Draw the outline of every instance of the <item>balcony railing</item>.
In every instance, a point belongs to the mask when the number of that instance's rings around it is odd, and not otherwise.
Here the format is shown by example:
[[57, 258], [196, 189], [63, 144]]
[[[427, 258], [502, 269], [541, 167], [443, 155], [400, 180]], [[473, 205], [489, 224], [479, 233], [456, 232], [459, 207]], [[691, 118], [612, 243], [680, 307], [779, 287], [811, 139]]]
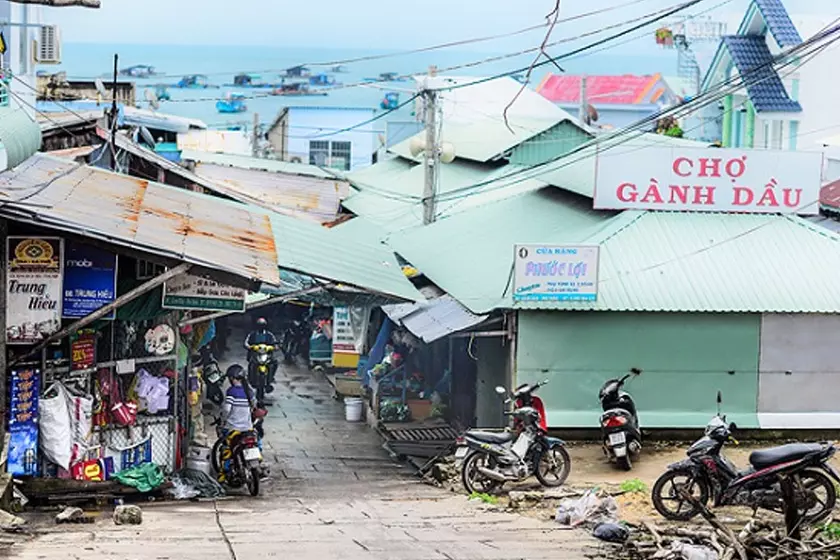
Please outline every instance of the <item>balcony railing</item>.
[[12, 75], [10, 71], [6, 69], [0, 69], [0, 107], [5, 107], [9, 106], [10, 100], [10, 91], [12, 79]]

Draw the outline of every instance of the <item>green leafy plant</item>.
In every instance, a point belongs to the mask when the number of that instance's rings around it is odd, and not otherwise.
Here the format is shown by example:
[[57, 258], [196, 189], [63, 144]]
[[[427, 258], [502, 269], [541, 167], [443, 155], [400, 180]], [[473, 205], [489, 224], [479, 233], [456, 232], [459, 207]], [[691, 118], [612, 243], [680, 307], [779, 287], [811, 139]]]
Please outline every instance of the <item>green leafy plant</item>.
[[824, 524], [822, 531], [826, 536], [832, 540], [840, 540], [840, 523], [834, 522]]
[[648, 487], [644, 482], [637, 478], [633, 479], [626, 480], [620, 484], [620, 490], [625, 493], [647, 493]]
[[498, 505], [498, 498], [494, 496], [490, 495], [486, 493], [473, 492], [470, 496], [470, 500], [479, 500], [486, 504], [494, 505]]

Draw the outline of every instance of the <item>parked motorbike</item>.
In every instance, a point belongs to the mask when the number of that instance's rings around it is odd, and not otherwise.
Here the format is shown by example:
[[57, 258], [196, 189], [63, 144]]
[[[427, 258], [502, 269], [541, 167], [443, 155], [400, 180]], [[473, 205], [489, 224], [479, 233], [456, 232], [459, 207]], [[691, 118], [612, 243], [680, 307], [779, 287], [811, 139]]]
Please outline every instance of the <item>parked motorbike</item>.
[[632, 377], [640, 375], [642, 371], [634, 367], [628, 374], [618, 379], [611, 379], [605, 382], [599, 393], [599, 397], [603, 413], [600, 417], [603, 450], [606, 456], [624, 470], [628, 471], [632, 469], [632, 458], [636, 457], [641, 450], [641, 435], [636, 406], [631, 396], [623, 390], [626, 381]]
[[778, 513], [785, 513], [780, 481], [787, 478], [792, 484], [796, 503], [804, 523], [812, 524], [821, 521], [831, 514], [836, 502], [835, 482], [840, 483], [840, 476], [828, 462], [837, 449], [829, 443], [797, 443], [755, 451], [749, 457], [750, 467], [740, 470], [722, 454], [726, 442], [738, 443], [731, 435], [736, 426], [726, 422], [726, 416], [720, 413], [721, 396], [718, 392], [718, 413], [706, 426], [704, 436], [687, 449], [688, 459], [668, 466], [667, 470], [656, 482], [652, 491], [652, 501], [657, 511], [669, 520], [686, 521], [699, 514], [699, 508], [686, 501], [680, 490], [684, 491], [704, 505], [711, 499], [716, 506], [735, 505], [766, 509]]
[[[506, 411], [505, 415], [513, 418], [514, 428], [499, 432], [469, 430], [457, 440], [456, 460], [462, 460], [461, 471], [463, 485], [468, 493], [490, 493], [498, 490], [507, 482], [520, 482], [534, 475], [544, 487], [558, 487], [566, 481], [571, 469], [571, 459], [562, 440], [548, 436], [543, 415], [534, 406], [534, 392], [548, 382], [544, 381], [540, 383], [522, 385], [509, 397], [504, 400], [505, 406], [512, 402], [516, 405], [512, 411]], [[504, 387], [497, 387], [496, 392], [502, 397], [509, 393]]]
[[264, 404], [265, 395], [273, 392], [274, 388], [271, 384], [271, 379], [273, 378], [274, 370], [277, 366], [274, 356], [274, 352], [276, 349], [275, 345], [259, 343], [248, 346], [249, 354], [249, 382], [256, 392], [257, 403], [261, 408]]
[[200, 361], [202, 369], [202, 377], [205, 383], [207, 398], [218, 407], [223, 403], [225, 396], [222, 388], [224, 377], [218, 362], [213, 355], [208, 345], [204, 347], [200, 350]]
[[224, 483], [231, 488], [239, 488], [245, 485], [251, 496], [258, 496], [260, 488], [260, 481], [262, 474], [262, 453], [259, 447], [259, 437], [257, 431], [257, 425], [261, 426], [265, 411], [255, 412], [255, 429], [247, 432], [232, 432], [224, 435], [219, 418], [213, 423], [216, 425], [218, 438], [212, 450], [211, 457], [212, 464], [215, 471], [220, 473], [224, 470]]
[[281, 346], [285, 363], [290, 364], [294, 362], [294, 358], [299, 354], [307, 347], [307, 343], [312, 335], [312, 328], [314, 309], [314, 305], [310, 305], [309, 311], [302, 319], [293, 319], [286, 327], [283, 332], [281, 339]]

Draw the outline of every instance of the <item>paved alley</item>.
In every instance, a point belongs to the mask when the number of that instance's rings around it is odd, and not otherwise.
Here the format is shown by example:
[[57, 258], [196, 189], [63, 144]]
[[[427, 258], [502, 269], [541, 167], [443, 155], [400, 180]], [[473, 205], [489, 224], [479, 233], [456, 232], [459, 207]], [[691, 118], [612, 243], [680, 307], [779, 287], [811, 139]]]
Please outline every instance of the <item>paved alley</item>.
[[350, 424], [344, 421], [343, 405], [332, 398], [330, 385], [322, 378], [304, 368], [290, 367], [278, 372], [278, 382], [266, 424], [265, 455], [273, 471], [259, 498], [236, 496], [215, 502], [151, 504], [144, 506], [144, 523], [137, 527], [116, 527], [105, 511], [95, 525], [48, 527], [48, 532], [10, 550], [10, 557], [24, 559], [135, 560], [246, 560], [305, 557], [323, 559], [376, 560], [492, 560], [560, 558], [571, 560], [581, 559], [590, 540], [585, 534], [563, 530], [554, 525], [521, 516], [487, 511], [484, 506], [419, 482], [410, 469], [394, 462], [382, 448], [379, 435], [364, 424]]

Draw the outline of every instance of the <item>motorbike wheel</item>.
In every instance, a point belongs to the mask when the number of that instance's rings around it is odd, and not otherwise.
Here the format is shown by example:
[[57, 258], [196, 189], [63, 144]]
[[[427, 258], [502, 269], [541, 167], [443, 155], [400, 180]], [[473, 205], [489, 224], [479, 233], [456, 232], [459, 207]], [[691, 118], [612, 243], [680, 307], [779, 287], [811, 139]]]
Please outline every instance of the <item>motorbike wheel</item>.
[[570, 474], [571, 466], [571, 459], [565, 447], [558, 445], [543, 452], [539, 457], [536, 470], [535, 475], [540, 484], [546, 487], [557, 487], [563, 485]]
[[249, 468], [245, 467], [245, 474], [246, 484], [248, 491], [251, 496], [255, 497], [259, 495], [260, 487], [260, 474], [259, 469], [255, 468]]
[[219, 386], [214, 384], [209, 386], [208, 393], [208, 397], [211, 402], [219, 407], [223, 403], [225, 398], [224, 394]]
[[[652, 490], [652, 501], [657, 512], [667, 519], [674, 521], [688, 521], [700, 513], [698, 508], [684, 500], [677, 491], [681, 488], [685, 488], [700, 504], [704, 505], [709, 501], [710, 493], [707, 481], [689, 470], [669, 470], [658, 478]], [[676, 504], [676, 510], [669, 507], [670, 503]]]
[[629, 471], [632, 470], [632, 461], [630, 457], [629, 451], [622, 457], [616, 457], [616, 463], [619, 468], [625, 471]]
[[496, 464], [496, 460], [487, 453], [477, 451], [470, 454], [464, 461], [462, 468], [462, 482], [468, 494], [481, 493], [489, 494], [501, 488], [503, 483], [486, 477], [476, 470], [478, 467], [495, 468]]
[[837, 501], [836, 490], [833, 481], [821, 471], [809, 469], [798, 474], [794, 483], [794, 489], [797, 506], [805, 524], [815, 524], [823, 520], [832, 513]]
[[216, 473], [220, 473], [222, 465], [221, 451], [224, 441], [221, 437], [215, 443], [212, 449], [211, 454], [211, 463], [212, 467]]

